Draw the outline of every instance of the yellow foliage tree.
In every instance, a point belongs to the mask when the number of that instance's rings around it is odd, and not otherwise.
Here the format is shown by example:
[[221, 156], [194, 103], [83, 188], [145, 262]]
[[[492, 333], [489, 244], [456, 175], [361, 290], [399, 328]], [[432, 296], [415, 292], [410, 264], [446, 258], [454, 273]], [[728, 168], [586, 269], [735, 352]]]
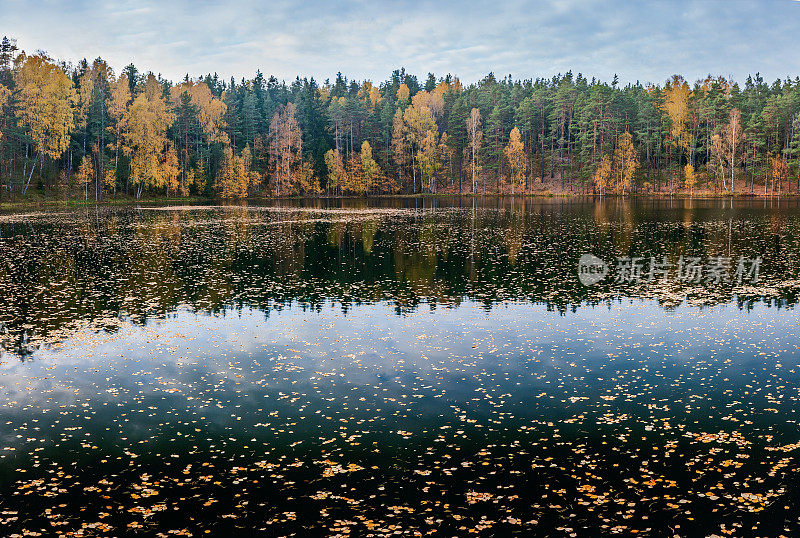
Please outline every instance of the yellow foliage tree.
[[613, 166], [612, 159], [607, 154], [603, 155], [599, 164], [593, 176], [593, 180], [601, 196], [603, 195], [611, 183], [613, 175]]
[[412, 157], [413, 190], [416, 192], [416, 173], [423, 140], [428, 136], [428, 132], [431, 131], [438, 134], [438, 127], [431, 111], [429, 107], [425, 105], [418, 106], [412, 105], [405, 109], [403, 114], [404, 132]]
[[614, 165], [617, 173], [616, 175], [618, 183], [617, 187], [619, 192], [624, 196], [627, 189], [631, 187], [635, 173], [639, 166], [639, 160], [633, 142], [632, 136], [627, 130], [620, 136], [617, 149], [614, 154], [615, 160]]
[[[688, 151], [692, 141], [692, 134], [687, 128], [687, 124], [690, 117], [690, 100], [692, 92], [685, 80], [680, 75], [674, 75], [668, 82], [664, 90], [665, 98], [661, 108], [666, 112], [670, 120], [670, 136], [677, 150], [678, 156], [680, 160], [681, 151]], [[680, 165], [678, 168], [680, 172]]]
[[170, 143], [166, 153], [163, 171], [167, 188], [167, 196], [169, 197], [170, 193], [180, 196], [184, 196], [188, 195], [188, 185], [182, 178], [178, 156], [174, 144]]
[[521, 134], [518, 128], [514, 127], [511, 131], [508, 144], [504, 147], [504, 153], [509, 165], [512, 190], [512, 194], [516, 194], [516, 190], [524, 191], [525, 156], [523, 143], [521, 139]]
[[[27, 127], [41, 161], [40, 172], [43, 167], [45, 156], [55, 159], [59, 158], [69, 146], [70, 134], [75, 125], [74, 114], [76, 103], [76, 94], [72, 81], [60, 68], [44, 55], [34, 55], [25, 58], [16, 75], [16, 84], [19, 102], [18, 111], [23, 125]], [[23, 192], [27, 191], [35, 165], [33, 166]]]
[[697, 179], [694, 168], [691, 164], [687, 164], [684, 168], [684, 183], [686, 187], [690, 189], [690, 196], [693, 196], [693, 187], [697, 184]]
[[364, 81], [358, 93], [358, 98], [367, 105], [368, 110], [374, 110], [376, 105], [381, 101], [379, 88], [373, 86], [370, 81]]
[[197, 163], [197, 168], [190, 170], [187, 175], [187, 183], [194, 186], [195, 192], [199, 194], [204, 193], [207, 187], [206, 169], [202, 160]]
[[104, 171], [103, 182], [104, 187], [108, 190], [113, 190], [113, 192], [116, 192], [116, 175], [114, 170], [108, 169]]
[[176, 118], [163, 98], [162, 88], [151, 73], [146, 81], [144, 91], [134, 99], [129, 112], [127, 136], [132, 155], [131, 164], [131, 182], [137, 189], [137, 197], [140, 197], [144, 188], [161, 189], [166, 186], [165, 163], [168, 144], [167, 131]]
[[427, 187], [429, 192], [433, 193], [437, 190], [435, 186], [436, 178], [438, 139], [438, 131], [428, 130], [420, 145], [420, 150], [418, 155], [418, 159], [421, 177], [421, 184], [427, 183]]
[[129, 150], [124, 144], [125, 139], [128, 126], [129, 108], [131, 97], [128, 80], [126, 76], [122, 75], [115, 81], [111, 83], [110, 92], [106, 102], [106, 107], [111, 123], [107, 128], [114, 138], [113, 145], [109, 143], [110, 149], [114, 150], [115, 154], [114, 163], [114, 174], [115, 180], [113, 184], [114, 193], [116, 193], [116, 181], [120, 152], [124, 154], [128, 154]]
[[95, 171], [90, 156], [85, 155], [80, 162], [78, 169], [74, 176], [74, 183], [76, 188], [79, 189], [83, 188], [85, 193], [85, 199], [88, 199], [88, 185], [94, 181], [95, 177]]
[[412, 105], [418, 109], [426, 107], [430, 110], [433, 117], [437, 118], [442, 115], [444, 108], [444, 101], [443, 92], [434, 90], [433, 92], [429, 93], [425, 91], [421, 91], [414, 95], [412, 99]]
[[320, 185], [317, 177], [314, 172], [312, 164], [308, 162], [302, 162], [298, 168], [296, 173], [297, 177], [297, 187], [300, 194], [307, 195], [314, 195], [321, 192]]
[[380, 168], [373, 158], [372, 148], [367, 140], [362, 143], [360, 155], [363, 185], [360, 186], [360, 192], [371, 192], [377, 185], [381, 176]]
[[397, 90], [396, 95], [398, 102], [403, 103], [408, 102], [410, 91], [408, 87], [405, 83], [402, 83]]
[[[777, 193], [780, 197], [781, 194], [783, 182], [789, 177], [789, 168], [785, 159], [781, 155], [773, 156], [770, 152], [768, 155], [769, 169], [772, 180], [770, 194], [775, 194], [777, 184]], [[767, 183], [765, 180], [765, 187], [764, 194], [767, 194]]]
[[239, 199], [244, 198], [248, 195], [249, 188], [256, 176], [251, 172], [252, 156], [249, 147], [245, 147], [240, 156], [235, 156], [230, 145], [226, 145], [223, 152], [223, 156], [217, 172], [217, 188], [221, 197], [227, 199]]
[[346, 173], [339, 151], [335, 149], [331, 149], [326, 152], [324, 159], [327, 171], [327, 178], [326, 187], [329, 193], [341, 192], [341, 189], [346, 179]]
[[398, 107], [393, 118], [392, 131], [392, 158], [397, 168], [398, 176], [398, 182], [402, 183], [403, 178], [406, 177], [406, 169], [408, 162], [408, 153], [407, 142], [405, 136], [405, 126], [403, 118], [403, 110]]
[[228, 107], [221, 99], [214, 97], [208, 85], [203, 82], [195, 82], [190, 80], [174, 86], [170, 89], [173, 102], [178, 102], [181, 94], [185, 92], [191, 97], [191, 101], [197, 108], [198, 120], [207, 144], [216, 142], [229, 143], [229, 138], [224, 129], [224, 117]]
[[[5, 108], [10, 101], [11, 93], [10, 89], [0, 83], [0, 117], [4, 117], [6, 113]], [[2, 131], [0, 129], [0, 141], [2, 141], [3, 135]]]
[[347, 162], [346, 170], [347, 170], [345, 181], [342, 187], [344, 191], [353, 194], [364, 194], [364, 187], [363, 168], [359, 152], [351, 152]]
[[445, 94], [452, 90], [457, 93], [460, 91], [460, 84], [457, 77], [453, 83], [449, 83], [444, 81], [440, 81], [432, 92], [432, 93], [440, 95], [443, 98]]
[[437, 193], [437, 182], [443, 174], [445, 167], [445, 163], [450, 155], [451, 150], [447, 143], [447, 137], [446, 133], [439, 136], [438, 131], [434, 130], [428, 130], [425, 137], [422, 142], [419, 154], [419, 160], [422, 182], [427, 184], [428, 191], [431, 193]]

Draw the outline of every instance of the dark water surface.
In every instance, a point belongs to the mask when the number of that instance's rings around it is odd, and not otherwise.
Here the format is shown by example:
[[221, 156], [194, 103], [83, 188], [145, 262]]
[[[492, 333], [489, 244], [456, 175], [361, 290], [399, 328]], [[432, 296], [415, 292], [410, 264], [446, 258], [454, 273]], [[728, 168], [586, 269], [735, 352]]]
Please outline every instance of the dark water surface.
[[[0, 213], [0, 535], [83, 536], [192, 536], [589, 535], [639, 532], [646, 535], [796, 535], [800, 530], [798, 455], [800, 451], [800, 321], [796, 309], [800, 280], [800, 204], [795, 201], [543, 200], [395, 200], [274, 203], [268, 206], [132, 207]], [[615, 257], [729, 259], [761, 257], [759, 280], [604, 282], [586, 288], [578, 281], [577, 260], [589, 252], [613, 265]]]

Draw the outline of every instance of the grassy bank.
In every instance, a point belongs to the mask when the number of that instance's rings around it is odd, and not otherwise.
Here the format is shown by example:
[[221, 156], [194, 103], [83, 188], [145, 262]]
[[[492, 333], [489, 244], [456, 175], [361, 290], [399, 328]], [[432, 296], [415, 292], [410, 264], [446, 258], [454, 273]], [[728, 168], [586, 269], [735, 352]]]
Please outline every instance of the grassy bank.
[[302, 196], [277, 197], [273, 196], [259, 196], [233, 200], [199, 196], [183, 197], [147, 197], [138, 199], [128, 196], [106, 197], [97, 202], [90, 198], [60, 199], [44, 197], [40, 195], [18, 196], [0, 201], [0, 209], [10, 209], [32, 207], [60, 207], [111, 206], [165, 204], [197, 205], [226, 203], [228, 204], [285, 200], [329, 200], [340, 199], [344, 200], [375, 199], [412, 199], [416, 198], [445, 199], [457, 197], [470, 198], [563, 198], [630, 199], [663, 198], [698, 199], [718, 198], [755, 199], [795, 199], [800, 197], [798, 193], [775, 195], [744, 192], [696, 192], [692, 195], [684, 192], [670, 193], [666, 192], [634, 193], [623, 196], [616, 194], [607, 194], [603, 195], [562, 192], [538, 191], [531, 193], [520, 194], [496, 193], [477, 194], [465, 193], [444, 193], [392, 194], [382, 195], [358, 196], [351, 195], [306, 197]]

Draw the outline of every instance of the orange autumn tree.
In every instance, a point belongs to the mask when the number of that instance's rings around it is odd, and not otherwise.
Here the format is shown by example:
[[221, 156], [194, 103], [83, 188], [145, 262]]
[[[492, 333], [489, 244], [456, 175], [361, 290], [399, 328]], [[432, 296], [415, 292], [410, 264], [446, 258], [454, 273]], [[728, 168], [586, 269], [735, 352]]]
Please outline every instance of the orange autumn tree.
[[[770, 190], [770, 194], [776, 194], [776, 184], [777, 186], [777, 193], [780, 197], [781, 194], [783, 182], [789, 177], [789, 167], [784, 157], [780, 155], [773, 155], [770, 153], [768, 154], [769, 172], [772, 182]], [[765, 181], [764, 195], [767, 195], [767, 181]]]
[[306, 161], [301, 161], [300, 165], [295, 173], [295, 186], [296, 192], [304, 196], [307, 196], [319, 194], [321, 191], [320, 183], [318, 178], [315, 174], [312, 164]]
[[85, 155], [81, 160], [78, 169], [74, 175], [74, 182], [76, 189], [84, 189], [85, 199], [88, 199], [88, 185], [95, 181], [95, 171], [89, 155]]
[[174, 143], [170, 142], [166, 153], [163, 168], [163, 173], [168, 197], [172, 194], [180, 196], [188, 196], [189, 190], [185, 175], [181, 174], [180, 164], [177, 152]]
[[634, 145], [632, 135], [626, 130], [619, 138], [617, 148], [610, 154], [603, 154], [593, 176], [593, 183], [601, 195], [609, 193], [618, 193], [624, 196], [632, 186], [634, 177], [639, 165], [639, 159]]
[[593, 181], [601, 196], [604, 194], [611, 184], [613, 173], [613, 166], [612, 159], [606, 154], [604, 154], [593, 176]]
[[301, 165], [302, 149], [302, 136], [299, 124], [295, 116], [297, 107], [292, 103], [288, 103], [275, 113], [270, 124], [269, 153], [272, 160], [274, 175], [273, 191], [277, 195], [293, 194], [298, 188], [295, 175]]
[[342, 187], [342, 190], [350, 194], [363, 194], [363, 186], [364, 182], [363, 173], [363, 169], [359, 152], [350, 152], [349, 158], [347, 159], [345, 181]]

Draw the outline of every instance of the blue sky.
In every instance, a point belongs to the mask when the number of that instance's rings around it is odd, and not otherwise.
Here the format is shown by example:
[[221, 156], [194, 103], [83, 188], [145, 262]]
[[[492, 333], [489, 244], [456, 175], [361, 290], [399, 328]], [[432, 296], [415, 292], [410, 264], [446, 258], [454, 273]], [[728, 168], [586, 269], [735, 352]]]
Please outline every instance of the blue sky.
[[380, 81], [401, 65], [422, 78], [430, 71], [438, 75], [457, 74], [466, 82], [476, 81], [490, 71], [519, 78], [550, 76], [570, 69], [608, 81], [616, 72], [622, 82], [644, 81], [663, 82], [670, 74], [681, 73], [691, 81], [710, 73], [742, 79], [759, 70], [768, 81], [800, 74], [800, 2], [795, 0], [605, 1], [600, 0], [415, 2], [405, 1], [206, 1], [80, 1], [0, 0], [0, 34], [17, 38], [19, 46], [29, 52], [42, 48], [55, 58], [73, 60], [103, 56], [117, 71], [130, 62], [173, 79], [216, 71], [222, 76], [251, 77], [257, 69], [290, 81], [297, 74], [323, 80], [339, 71], [353, 78]]

